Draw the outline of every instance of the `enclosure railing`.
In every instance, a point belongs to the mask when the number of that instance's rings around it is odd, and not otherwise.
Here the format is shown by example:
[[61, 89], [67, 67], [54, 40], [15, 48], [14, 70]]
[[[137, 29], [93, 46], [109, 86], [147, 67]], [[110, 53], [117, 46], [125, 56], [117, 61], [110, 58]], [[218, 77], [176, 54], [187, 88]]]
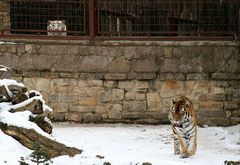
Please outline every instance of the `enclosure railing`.
[[239, 0], [149, 0], [60, 0], [0, 0], [0, 23], [1, 37], [41, 37], [54, 38], [58, 37], [65, 38], [73, 38], [80, 39], [84, 38], [93, 39], [103, 38], [116, 39], [128, 39], [133, 38], [137, 39], [144, 38], [167, 38], [171, 39], [178, 38], [178, 39], [185, 38], [195, 39], [206, 38], [228, 38], [235, 39], [239, 36], [240, 30], [240, 4]]

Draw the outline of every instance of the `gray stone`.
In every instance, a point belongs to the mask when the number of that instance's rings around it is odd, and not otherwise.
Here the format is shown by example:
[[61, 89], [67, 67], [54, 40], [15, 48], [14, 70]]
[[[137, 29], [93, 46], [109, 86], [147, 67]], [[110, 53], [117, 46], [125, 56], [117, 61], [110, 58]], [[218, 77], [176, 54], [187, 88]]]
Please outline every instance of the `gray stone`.
[[65, 121], [65, 114], [63, 113], [53, 113], [53, 120], [57, 122], [60, 121], [61, 122]]
[[212, 79], [217, 80], [240, 80], [240, 74], [236, 74], [226, 73], [213, 73], [211, 76]]
[[166, 80], [185, 80], [185, 78], [184, 74], [180, 73], [160, 73], [159, 75], [159, 79], [163, 81]]
[[126, 59], [124, 58], [126, 57], [117, 57], [119, 58], [115, 58], [111, 63], [110, 67], [110, 71], [113, 73], [125, 73], [129, 72], [131, 67], [130, 66], [130, 62]]
[[160, 72], [163, 73], [169, 72], [170, 73], [175, 73], [179, 71], [180, 61], [176, 59], [165, 59], [163, 63], [164, 64], [160, 66]]
[[109, 91], [103, 91], [99, 93], [99, 101], [102, 102], [107, 102], [111, 101], [111, 92]]
[[107, 57], [101, 56], [85, 56], [87, 57], [83, 57], [81, 64], [77, 63], [79, 66], [79, 71], [82, 72], [94, 72], [99, 73], [104, 72], [108, 72], [108, 67], [109, 65]]
[[52, 65], [53, 67], [58, 61], [59, 57], [54, 55], [48, 55], [50, 56], [42, 55], [34, 55], [33, 58], [32, 62], [32, 66], [38, 70], [42, 71], [46, 70], [50, 70], [52, 69]]
[[103, 77], [107, 80], [123, 80], [127, 79], [127, 75], [126, 74], [114, 73], [116, 74], [113, 73], [111, 74], [107, 74]]
[[65, 116], [65, 117], [67, 121], [76, 122], [82, 122], [83, 118], [83, 115], [79, 113], [67, 113]]
[[146, 101], [125, 101], [123, 104], [123, 111], [126, 112], [145, 112], [146, 110]]
[[155, 61], [148, 59], [142, 59], [144, 60], [140, 59], [142, 60], [137, 60], [137, 61], [133, 63], [133, 71], [138, 72], [146, 72], [144, 73], [151, 72], [155, 72], [159, 70], [159, 68], [155, 63]]
[[[76, 56], [60, 56], [57, 61], [56, 61], [51, 69], [51, 71], [66, 72], [78, 72], [79, 64], [81, 60], [80, 57]], [[84, 67], [84, 64], [83, 65]]]
[[64, 72], [66, 73], [59, 73], [59, 78], [75, 78], [73, 79], [79, 78], [79, 74], [77, 73], [68, 73]]
[[82, 106], [79, 105], [75, 106], [70, 106], [70, 110], [69, 108], [70, 112], [88, 113], [92, 113], [95, 112], [96, 108], [95, 106]]
[[205, 125], [212, 126], [229, 126], [230, 122], [230, 120], [222, 117], [205, 117], [201, 118], [198, 118], [198, 124], [201, 126]]
[[135, 87], [135, 83], [132, 81], [120, 81], [118, 85], [119, 88], [124, 89], [128, 91], [134, 90], [132, 89]]
[[110, 81], [106, 80], [105, 82], [104, 80], [104, 87], [111, 88], [116, 88], [118, 84], [117, 81]]
[[83, 116], [83, 122], [86, 123], [100, 123], [102, 119], [101, 115], [96, 113], [84, 113]]
[[108, 109], [109, 109], [108, 112], [109, 110], [108, 114], [108, 117], [111, 119], [122, 119], [122, 105], [120, 104], [113, 104], [115, 105], [111, 105]]
[[124, 90], [120, 89], [112, 89], [111, 96], [111, 100], [114, 101], [122, 101], [124, 98]]
[[149, 118], [149, 114], [148, 113], [134, 112], [124, 112], [123, 115], [123, 119], [145, 119]]
[[155, 92], [153, 93], [147, 93], [147, 99], [148, 111], [161, 111], [162, 105], [159, 93]]
[[192, 74], [187, 74], [187, 80], [208, 80], [209, 79], [209, 75], [207, 74], [202, 74], [194, 73], [190, 73]]
[[151, 80], [156, 79], [157, 76], [156, 73], [132, 73], [128, 74], [128, 79], [133, 80]]
[[100, 80], [104, 78], [104, 74], [102, 73], [81, 73], [80, 76], [81, 79], [93, 79]]

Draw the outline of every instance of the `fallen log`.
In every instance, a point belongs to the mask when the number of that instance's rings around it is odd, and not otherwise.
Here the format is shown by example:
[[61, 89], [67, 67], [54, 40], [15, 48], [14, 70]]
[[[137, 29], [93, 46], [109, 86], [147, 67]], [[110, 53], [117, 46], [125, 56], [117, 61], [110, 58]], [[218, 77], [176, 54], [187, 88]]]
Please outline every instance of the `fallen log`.
[[81, 154], [82, 152], [83, 151], [73, 147], [68, 147], [65, 145], [61, 143], [55, 141], [51, 139], [40, 134], [34, 130], [32, 129], [28, 129], [20, 127], [8, 125], [4, 123], [0, 122], [0, 129], [6, 134], [12, 137], [22, 144], [24, 146], [32, 150], [34, 149], [34, 144], [37, 142], [39, 145], [40, 149], [47, 151], [48, 155], [52, 158], [54, 158], [60, 156], [67, 155], [71, 157], [75, 156], [77, 154]]

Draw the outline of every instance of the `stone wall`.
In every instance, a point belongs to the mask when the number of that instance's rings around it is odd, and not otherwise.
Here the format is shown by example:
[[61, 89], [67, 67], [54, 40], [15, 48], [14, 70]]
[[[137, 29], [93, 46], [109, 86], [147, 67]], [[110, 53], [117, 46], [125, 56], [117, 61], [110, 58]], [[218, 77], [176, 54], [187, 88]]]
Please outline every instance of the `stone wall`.
[[168, 123], [167, 113], [172, 99], [179, 95], [187, 95], [193, 102], [198, 115], [198, 120], [200, 125], [206, 124], [211, 125], [223, 125], [225, 126], [240, 123], [240, 65], [239, 42], [211, 42], [197, 41], [191, 42], [129, 41], [58, 41], [26, 41], [22, 40], [21, 43], [13, 44], [7, 43], [0, 45], [0, 63], [6, 65], [15, 69], [17, 73], [13, 74], [12, 77], [22, 82], [30, 89], [35, 89], [40, 91], [44, 96], [47, 102], [54, 110], [53, 120], [58, 121], [71, 121], [85, 123], [94, 122], [98, 123], [102, 122], [147, 123], [155, 124], [162, 123]]
[[[9, 0], [1, 0], [0, 3], [0, 29], [7, 29], [9, 30], [11, 25], [10, 20], [10, 5]], [[10, 32], [5, 32], [8, 33]]]

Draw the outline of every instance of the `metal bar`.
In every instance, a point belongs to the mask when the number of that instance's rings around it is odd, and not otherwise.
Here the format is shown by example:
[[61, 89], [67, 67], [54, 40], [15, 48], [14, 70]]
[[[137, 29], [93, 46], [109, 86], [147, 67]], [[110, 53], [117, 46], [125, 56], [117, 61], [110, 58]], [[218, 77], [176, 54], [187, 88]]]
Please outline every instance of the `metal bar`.
[[89, 35], [92, 40], [95, 36], [95, 23], [94, 18], [95, 20], [94, 15], [94, 0], [89, 0]]

